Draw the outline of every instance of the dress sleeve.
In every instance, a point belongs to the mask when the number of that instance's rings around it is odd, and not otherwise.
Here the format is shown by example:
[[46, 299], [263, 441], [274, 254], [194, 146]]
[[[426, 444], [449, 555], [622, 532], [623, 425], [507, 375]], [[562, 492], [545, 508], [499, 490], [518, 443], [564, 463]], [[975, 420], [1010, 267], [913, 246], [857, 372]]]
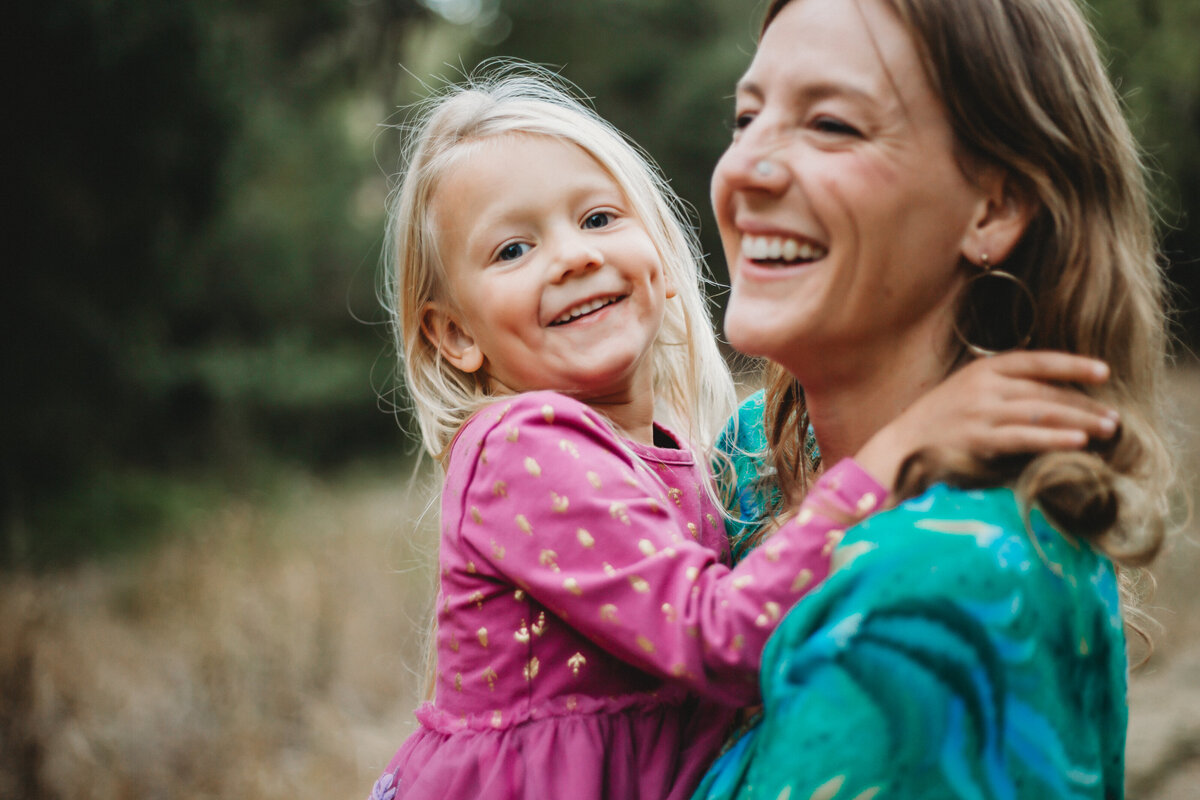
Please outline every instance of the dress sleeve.
[[665, 484], [589, 408], [556, 394], [522, 395], [483, 436], [473, 452], [458, 455], [473, 459], [462, 501], [460, 533], [464, 547], [594, 642], [625, 661], [729, 703], [741, 704], [757, 700], [757, 672], [763, 645], [785, 611], [827, 573], [830, 553], [840, 538], [846, 517], [873, 512], [885, 498], [883, 490], [851, 461], [837, 467], [817, 485], [808, 507], [732, 571], [690, 533], [701, 521], [682, 519]]
[[[834, 560], [849, 562], [791, 613], [764, 651], [762, 673], [764, 712], [760, 722], [730, 748], [708, 772], [694, 800], [742, 798], [1111, 797], [1121, 790], [1120, 751], [1109, 744], [1123, 741], [1123, 719], [1113, 698], [1123, 692], [1123, 673], [1112, 665], [1124, 656], [1119, 624], [1086, 622], [1091, 607], [1084, 570], [1045, 568], [1031, 547], [1020, 518], [1009, 514], [1016, 528], [981, 519], [930, 516], [928, 509], [901, 508], [870, 520], [871, 536], [850, 535]], [[1110, 572], [1099, 560], [1091, 580], [1116, 588]]]

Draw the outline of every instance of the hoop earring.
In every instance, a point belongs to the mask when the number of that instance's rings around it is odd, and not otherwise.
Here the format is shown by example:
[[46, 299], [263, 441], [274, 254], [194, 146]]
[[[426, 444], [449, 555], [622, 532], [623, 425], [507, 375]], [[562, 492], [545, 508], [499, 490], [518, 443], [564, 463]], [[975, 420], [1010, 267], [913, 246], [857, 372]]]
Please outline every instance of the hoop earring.
[[[993, 267], [987, 254], [983, 253], [980, 258], [981, 272], [969, 278], [963, 286], [960, 312], [953, 325], [954, 334], [961, 344], [975, 357], [989, 357], [1009, 350], [1022, 349], [1030, 343], [1037, 321], [1036, 298], [1026, 283], [1011, 272]], [[976, 332], [994, 330], [998, 341], [988, 341], [986, 347], [969, 341], [960, 327], [960, 318], [969, 323]], [[1004, 347], [1000, 337], [1007, 332], [999, 329], [1009, 325], [1015, 343]], [[1006, 307], [1010, 318], [1005, 322], [1002, 316]], [[985, 302], [974, 302], [984, 296]], [[988, 278], [993, 279], [989, 287]]]

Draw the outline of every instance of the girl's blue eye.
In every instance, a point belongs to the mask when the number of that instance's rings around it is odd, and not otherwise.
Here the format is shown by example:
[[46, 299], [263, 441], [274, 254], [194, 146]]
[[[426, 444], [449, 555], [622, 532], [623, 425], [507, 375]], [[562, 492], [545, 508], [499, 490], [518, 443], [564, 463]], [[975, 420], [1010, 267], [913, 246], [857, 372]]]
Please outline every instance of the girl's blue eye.
[[530, 247], [529, 243], [513, 243], [503, 247], [497, 255], [498, 260], [505, 261], [509, 261], [517, 259], [529, 251]]
[[595, 212], [587, 217], [583, 223], [583, 229], [594, 229], [608, 226], [612, 221], [612, 214], [605, 212]]

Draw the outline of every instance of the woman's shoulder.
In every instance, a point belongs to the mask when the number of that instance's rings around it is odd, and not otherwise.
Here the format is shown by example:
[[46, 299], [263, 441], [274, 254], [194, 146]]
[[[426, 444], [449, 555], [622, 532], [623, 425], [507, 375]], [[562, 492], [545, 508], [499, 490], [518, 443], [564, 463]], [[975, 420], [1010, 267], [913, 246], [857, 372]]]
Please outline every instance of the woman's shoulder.
[[860, 565], [863, 570], [901, 571], [919, 580], [911, 581], [912, 592], [940, 592], [948, 588], [967, 593], [984, 589], [984, 582], [994, 592], [1005, 586], [1053, 592], [1087, 588], [1116, 614], [1118, 605], [1115, 575], [1110, 561], [1081, 540], [1057, 528], [1037, 507], [1028, 508], [1011, 488], [962, 489], [938, 483], [922, 494], [862, 522], [849, 531], [833, 557], [833, 572], [847, 569], [862, 556], [869, 557]]

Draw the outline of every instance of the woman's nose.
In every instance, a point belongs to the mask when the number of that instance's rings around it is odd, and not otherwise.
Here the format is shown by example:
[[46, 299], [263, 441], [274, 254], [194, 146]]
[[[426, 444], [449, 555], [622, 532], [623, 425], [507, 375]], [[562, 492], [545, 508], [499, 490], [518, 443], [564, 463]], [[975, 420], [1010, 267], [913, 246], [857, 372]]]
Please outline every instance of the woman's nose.
[[785, 190], [791, 178], [790, 169], [782, 157], [781, 149], [777, 144], [762, 138], [745, 137], [731, 144], [719, 161], [715, 175], [728, 184], [730, 189], [779, 193]]

